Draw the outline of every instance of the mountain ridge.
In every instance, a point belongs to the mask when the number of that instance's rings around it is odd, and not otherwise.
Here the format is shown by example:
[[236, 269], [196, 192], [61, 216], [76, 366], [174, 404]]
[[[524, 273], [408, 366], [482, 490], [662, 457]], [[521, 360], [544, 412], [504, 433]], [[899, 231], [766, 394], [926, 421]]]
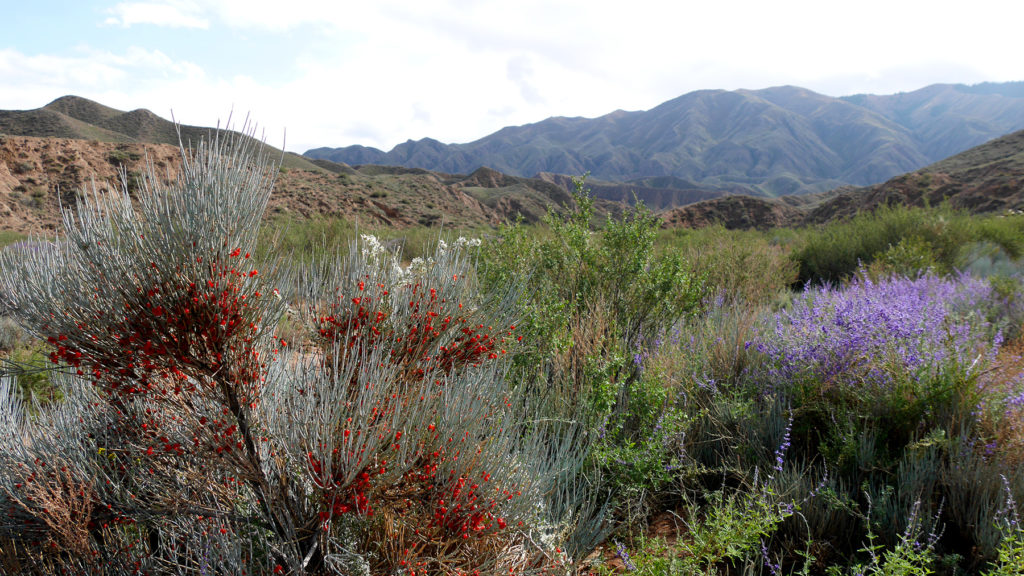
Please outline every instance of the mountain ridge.
[[[599, 219], [625, 211], [629, 203], [642, 202], [662, 216], [668, 226], [700, 226], [717, 220], [732, 227], [800, 226], [840, 218], [886, 203], [920, 204], [945, 202], [975, 212], [1024, 209], [1024, 129], [869, 187], [843, 185], [820, 192], [774, 198], [749, 193], [755, 186], [723, 178], [709, 183], [674, 175], [647, 176], [623, 182], [590, 177], [585, 182], [595, 200]], [[399, 228], [440, 225], [459, 228], [494, 225], [521, 217], [535, 223], [551, 208], [562, 211], [572, 205], [572, 177], [543, 170], [532, 179], [481, 167], [467, 174], [404, 167], [302, 159], [290, 168], [286, 155], [271, 202], [270, 214], [290, 214], [303, 218], [328, 217]], [[93, 176], [105, 187], [122, 167], [131, 179], [149, 162], [170, 175], [178, 163], [178, 133], [173, 124], [143, 109], [123, 112], [86, 99], [64, 96], [41, 108], [27, 111], [0, 111], [0, 228], [31, 233], [50, 233], [59, 227], [58, 205], [68, 206]], [[781, 87], [749, 95], [741, 92], [702, 91], [665, 104], [666, 111], [682, 105], [692, 116], [680, 115], [677, 126], [649, 123], [650, 132], [665, 138], [680, 126], [704, 125], [709, 132], [693, 135], [691, 145], [728, 136], [728, 129], [741, 126], [729, 117], [759, 118], [758, 131], [746, 131], [717, 149], [721, 166], [727, 166], [731, 157], [748, 155], [767, 174], [774, 162], [756, 156], [767, 153], [736, 142], [794, 138], [807, 123], [828, 123], [844, 115], [870, 119], [890, 132], [894, 130], [877, 112], [866, 112], [797, 87]], [[548, 119], [597, 143], [610, 138], [583, 118]], [[877, 139], [879, 133], [869, 127], [835, 136], [840, 141], [861, 139], [896, 148], [908, 137]], [[608, 114], [604, 125], [612, 128], [636, 121], [641, 113], [619, 111]], [[408, 150], [427, 155], [447, 146], [430, 139], [407, 143]], [[182, 139], [208, 137], [213, 128], [182, 127]], [[702, 125], [700, 118], [712, 110], [717, 121]], [[783, 111], [771, 101], [782, 99], [794, 110]], [[799, 175], [773, 175], [776, 185]], [[836, 155], [821, 154], [816, 161], [833, 161]], [[916, 110], [913, 104], [897, 103], [891, 107]], [[527, 134], [511, 128], [512, 135], [526, 140]], [[785, 162], [816, 160], [786, 156]], [[56, 138], [53, 134], [73, 134], [74, 138]], [[12, 128], [30, 136], [12, 135]], [[1009, 109], [1004, 101], [995, 108]], [[948, 93], [941, 85], [935, 92]]]
[[775, 196], [821, 192], [844, 185], [869, 185], [921, 167], [1004, 134], [1024, 128], [1024, 82], [985, 85], [937, 84], [916, 91], [883, 96], [863, 95], [834, 98], [792, 85], [753, 90], [701, 90], [684, 94], [645, 111], [615, 111], [595, 118], [555, 117], [520, 126], [509, 126], [467, 144], [445, 144], [429, 138], [401, 143], [388, 152], [365, 146], [310, 149], [304, 155], [356, 165], [368, 163], [415, 167], [452, 173], [469, 173], [482, 166], [523, 177], [543, 173], [590, 174], [597, 179], [620, 182], [653, 177], [676, 177], [706, 189], [737, 189], [754, 196]]

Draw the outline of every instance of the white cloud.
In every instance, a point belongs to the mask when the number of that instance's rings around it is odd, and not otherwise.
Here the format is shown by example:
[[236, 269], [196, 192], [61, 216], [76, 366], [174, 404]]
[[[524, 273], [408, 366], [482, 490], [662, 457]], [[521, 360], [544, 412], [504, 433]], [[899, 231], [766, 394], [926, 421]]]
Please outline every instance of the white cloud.
[[[133, 47], [120, 54], [81, 46], [72, 56], [27, 55], [15, 50], [0, 50], [0, 75], [6, 79], [0, 86], [0, 101], [5, 103], [5, 108], [31, 109], [39, 107], [62, 95], [72, 94], [94, 99], [106, 105], [128, 110], [147, 106], [146, 101], [135, 100], [139, 94], [148, 91], [158, 93], [174, 85], [202, 83], [206, 77], [198, 65], [185, 61], [175, 61], [159, 50], [149, 50]], [[153, 111], [165, 116], [168, 108]]]
[[112, 15], [105, 20], [103, 24], [125, 27], [125, 28], [140, 24], [145, 24], [176, 28], [189, 28], [208, 29], [209, 21], [203, 17], [203, 12], [196, 3], [190, 0], [164, 0], [153, 2], [122, 2], [107, 11]]

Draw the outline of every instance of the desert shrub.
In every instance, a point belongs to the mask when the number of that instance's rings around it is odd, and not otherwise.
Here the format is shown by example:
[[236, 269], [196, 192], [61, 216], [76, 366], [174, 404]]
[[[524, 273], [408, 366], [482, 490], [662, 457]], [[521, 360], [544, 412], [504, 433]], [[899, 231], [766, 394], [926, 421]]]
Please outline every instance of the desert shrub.
[[870, 508], [865, 520], [867, 544], [861, 550], [868, 558], [868, 562], [847, 567], [831, 566], [828, 571], [829, 576], [840, 576], [844, 574], [879, 576], [911, 576], [915, 575], [926, 576], [933, 573], [932, 568], [937, 559], [935, 549], [938, 537], [934, 527], [928, 533], [924, 532], [924, 521], [916, 504], [911, 509], [906, 527], [900, 534], [898, 540], [889, 548], [876, 543], [877, 535], [873, 532]]
[[[515, 290], [491, 294], [480, 289], [466, 242], [438, 246], [431, 256], [402, 267], [401, 258], [368, 235], [346, 253], [304, 264], [258, 257], [259, 228], [275, 173], [249, 141], [221, 134], [184, 155], [179, 179], [164, 184], [148, 173], [141, 181], [137, 207], [124, 188], [109, 196], [94, 190], [83, 195], [61, 241], [6, 250], [0, 257], [0, 281], [5, 299], [27, 331], [46, 343], [61, 401], [31, 416], [13, 394], [0, 396], [0, 504], [8, 512], [0, 522], [3, 565], [23, 573], [342, 574], [358, 573], [529, 572], [575, 561], [602, 537], [601, 506], [585, 472], [590, 439], [573, 419], [541, 420], [506, 374], [518, 340]], [[291, 342], [276, 332], [286, 317], [291, 323]]]
[[[552, 210], [545, 220], [551, 232], [540, 236], [520, 225], [505, 227], [484, 247], [482, 264], [485, 286], [499, 286], [528, 279], [529, 287], [523, 305], [523, 327], [530, 335], [531, 345], [518, 358], [519, 365], [528, 369], [528, 378], [542, 377], [550, 387], [568, 387], [554, 397], [577, 398], [593, 389], [583, 367], [597, 363], [616, 387], [627, 388], [638, 376], [632, 353], [698, 308], [704, 293], [703, 277], [674, 254], [655, 256], [654, 245], [661, 220], [641, 207], [619, 219], [608, 219], [601, 228], [592, 232], [593, 202], [580, 179], [574, 197], [577, 208], [562, 217]], [[566, 351], [571, 357], [552, 364], [549, 359]]]
[[758, 344], [759, 350], [775, 361], [768, 378], [789, 387], [803, 383], [815, 388], [818, 383], [831, 383], [833, 387], [864, 388], [871, 392], [892, 386], [904, 377], [918, 379], [940, 375], [951, 364], [965, 367], [971, 364], [980, 352], [991, 352], [1001, 344], [1001, 325], [993, 323], [1003, 316], [997, 312], [987, 313], [994, 298], [990, 283], [967, 276], [948, 279], [925, 275], [919, 279], [892, 278], [876, 282], [864, 277], [841, 288], [808, 289], [788, 308], [777, 313], [771, 337]]
[[11, 170], [13, 174], [20, 175], [29, 173], [35, 169], [35, 164], [31, 162], [19, 162], [15, 164]]
[[352, 223], [339, 218], [318, 217], [302, 218], [288, 214], [278, 214], [269, 218], [261, 229], [261, 236], [256, 255], [262, 259], [272, 257], [272, 252], [288, 255], [292, 259], [306, 262], [337, 256], [340, 247], [346, 247], [358, 236], [356, 228]]
[[588, 422], [596, 441], [594, 459], [602, 471], [607, 492], [618, 494], [619, 510], [629, 518], [641, 520], [649, 503], [655, 501], [674, 477], [665, 469], [671, 458], [672, 446], [685, 427], [681, 413], [676, 413], [665, 384], [655, 372], [644, 373], [645, 359], [670, 327], [697, 311], [704, 296], [703, 278], [675, 254], [655, 255], [655, 242], [661, 221], [642, 207], [618, 219], [611, 218], [592, 231], [593, 203], [580, 179], [574, 197], [577, 208], [561, 216], [552, 209], [545, 219], [548, 231], [538, 234], [519, 225], [504, 228], [481, 248], [484, 286], [498, 287], [525, 281], [528, 287], [520, 300], [522, 337], [529, 343], [514, 358], [516, 374], [526, 382], [539, 409], [554, 417], [580, 418]]
[[257, 248], [260, 256], [268, 256], [271, 250], [290, 255], [289, 259], [309, 262], [314, 259], [336, 256], [340, 247], [345, 247], [362, 234], [372, 234], [391, 249], [400, 248], [403, 259], [426, 258], [432, 256], [439, 240], [454, 242], [460, 236], [482, 237], [488, 230], [464, 230], [456, 232], [439, 226], [390, 229], [385, 227], [363, 226], [340, 217], [316, 215], [307, 218], [285, 213], [272, 215], [265, 223], [261, 231], [261, 240]]
[[903, 238], [896, 244], [877, 254], [867, 270], [868, 275], [879, 280], [893, 275], [910, 276], [920, 275], [923, 271], [936, 270], [939, 264], [930, 244], [919, 236], [908, 236]]
[[721, 305], [728, 302], [754, 306], [771, 302], [787, 291], [797, 278], [797, 265], [790, 256], [789, 242], [781, 237], [780, 230], [772, 234], [750, 230], [728, 230], [719, 225], [696, 230], [679, 229], [668, 232], [662, 231], [659, 237], [659, 250], [676, 254], [705, 276], [708, 293]]
[[[703, 497], [701, 502], [687, 501], [684, 509], [673, 517], [678, 531], [685, 535], [670, 545], [665, 539], [639, 534], [629, 539], [626, 544], [616, 541], [616, 554], [627, 572], [651, 576], [681, 574], [710, 576], [735, 573], [738, 568], [744, 573], [758, 572], [764, 567], [766, 550], [763, 543], [775, 530], [778, 524], [793, 514], [793, 508], [779, 499], [770, 489], [763, 485], [739, 490], [716, 490]], [[612, 571], [604, 570], [599, 574], [608, 574]]]
[[798, 285], [813, 283], [836, 283], [852, 277], [858, 269], [876, 262], [880, 272], [914, 275], [930, 270], [938, 274], [944, 274], [967, 267], [996, 248], [1013, 260], [1021, 254], [1021, 238], [1024, 233], [1024, 218], [1017, 216], [981, 217], [950, 209], [946, 206], [935, 208], [917, 208], [901, 206], [884, 206], [871, 213], [859, 214], [848, 220], [829, 224], [805, 231], [801, 247], [792, 256], [799, 266]]
[[142, 157], [139, 153], [128, 150], [127, 147], [119, 146], [118, 148], [109, 152], [106, 158], [107, 162], [115, 166], [120, 166], [139, 161]]

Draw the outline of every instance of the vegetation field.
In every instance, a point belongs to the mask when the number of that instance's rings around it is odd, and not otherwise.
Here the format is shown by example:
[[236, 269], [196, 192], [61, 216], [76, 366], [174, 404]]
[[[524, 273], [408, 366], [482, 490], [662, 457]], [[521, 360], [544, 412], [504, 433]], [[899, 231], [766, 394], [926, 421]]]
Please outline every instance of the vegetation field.
[[0, 256], [0, 345], [6, 353], [0, 400], [0, 571], [12, 574], [377, 574], [909, 575], [1024, 574], [1024, 533], [1017, 505], [1024, 497], [1024, 215], [968, 215], [948, 207], [884, 208], [827, 225], [757, 231], [664, 229], [643, 207], [618, 217], [598, 218], [581, 181], [572, 211], [552, 212], [541, 223], [474, 230], [361, 228], [337, 219], [263, 218], [276, 172], [243, 140], [198, 147], [176, 182], [141, 181], [135, 195], [101, 195], [82, 200], [57, 240], [12, 238]]

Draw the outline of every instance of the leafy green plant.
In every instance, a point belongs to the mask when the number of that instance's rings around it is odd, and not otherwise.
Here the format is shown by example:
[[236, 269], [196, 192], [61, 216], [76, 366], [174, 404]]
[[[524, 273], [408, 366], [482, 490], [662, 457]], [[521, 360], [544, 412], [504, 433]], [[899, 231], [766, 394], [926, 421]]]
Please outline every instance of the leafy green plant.
[[1003, 480], [1006, 491], [1006, 499], [1005, 506], [997, 523], [1001, 536], [996, 559], [991, 565], [991, 569], [983, 572], [983, 576], [1014, 576], [1024, 573], [1024, 527], [1020, 522], [1020, 517], [1009, 481], [1004, 476]]
[[[535, 380], [543, 374], [549, 385], [563, 387], [556, 396], [582, 399], [594, 386], [586, 380], [584, 366], [602, 365], [602, 370], [611, 370], [606, 379], [625, 392], [616, 402], [628, 402], [628, 385], [638, 377], [637, 367], [632, 363], [613, 360], [652, 339], [699, 307], [705, 289], [702, 277], [674, 255], [655, 256], [654, 244], [661, 221], [642, 207], [620, 219], [610, 219], [596, 231], [592, 231], [593, 201], [580, 178], [573, 196], [576, 208], [563, 217], [550, 210], [545, 220], [550, 232], [540, 238], [530, 235], [521, 224], [504, 228], [498, 238], [484, 246], [482, 267], [485, 286], [499, 286], [526, 279], [530, 287], [525, 300], [523, 325], [534, 345], [517, 358], [527, 377]], [[569, 357], [552, 364], [550, 358], [565, 351]], [[586, 319], [599, 310], [601, 317], [592, 322]]]
[[682, 540], [682, 561], [683, 573], [694, 574], [719, 574], [720, 563], [734, 563], [756, 554], [759, 559], [761, 542], [772, 535], [779, 523], [794, 513], [792, 505], [781, 502], [766, 483], [750, 491], [727, 494], [723, 491], [716, 491], [707, 495], [707, 503], [698, 510], [691, 507], [690, 520], [686, 521], [687, 537]]
[[861, 551], [869, 556], [869, 561], [865, 564], [856, 564], [848, 568], [830, 567], [827, 573], [831, 576], [841, 576], [845, 574], [865, 576], [926, 576], [933, 573], [932, 566], [936, 561], [935, 546], [938, 537], [934, 532], [924, 533], [923, 523], [916, 505], [910, 514], [908, 523], [898, 542], [889, 549], [876, 543], [876, 535], [873, 530], [870, 518], [871, 514], [870, 507], [865, 520], [868, 541]]
[[[771, 536], [782, 521], [793, 514], [792, 505], [780, 501], [767, 486], [762, 485], [749, 492], [717, 490], [706, 495], [702, 504], [690, 500], [684, 513], [675, 516], [679, 535], [671, 546], [662, 538], [639, 535], [630, 540], [632, 550], [618, 541], [614, 542], [617, 556], [628, 572], [645, 575], [656, 576], [676, 574], [707, 575], [729, 574], [741, 567], [760, 566], [763, 560], [763, 542]], [[609, 573], [605, 570], [598, 573]]]

